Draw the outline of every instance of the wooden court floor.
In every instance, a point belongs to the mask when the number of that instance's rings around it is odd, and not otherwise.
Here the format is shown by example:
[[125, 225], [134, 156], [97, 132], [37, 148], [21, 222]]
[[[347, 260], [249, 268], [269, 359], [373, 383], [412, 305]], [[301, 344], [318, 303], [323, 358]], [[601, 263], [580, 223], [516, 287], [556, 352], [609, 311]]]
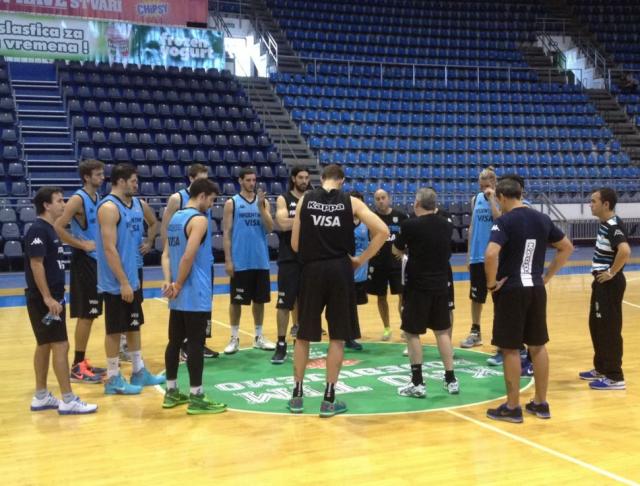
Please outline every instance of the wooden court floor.
[[[339, 416], [325, 421], [313, 416], [265, 415], [230, 411], [216, 416], [186, 416], [184, 409], [162, 410], [160, 392], [147, 388], [140, 397], [104, 396], [102, 386], [76, 384], [74, 389], [83, 399], [100, 404], [97, 415], [61, 418], [54, 412], [31, 413], [28, 408], [33, 388], [32, 357], [34, 342], [24, 308], [0, 308], [0, 368], [2, 372], [0, 400], [0, 483], [6, 485], [92, 484], [255, 484], [566, 484], [597, 485], [640, 482], [640, 288], [640, 272], [629, 272], [624, 308], [624, 322], [626, 391], [596, 392], [576, 378], [578, 371], [591, 368], [592, 351], [587, 322], [591, 276], [585, 275], [557, 276], [549, 286], [549, 306], [551, 374], [549, 397], [553, 417], [549, 422], [526, 416], [524, 425], [498, 423], [485, 419], [486, 404], [436, 412], [385, 416]], [[143, 351], [147, 366], [154, 372], [162, 371], [167, 322], [166, 304], [155, 298], [145, 301], [146, 323], [143, 328]], [[468, 282], [456, 282], [454, 341], [458, 344], [469, 329]], [[220, 351], [228, 341], [227, 295], [218, 295], [214, 303], [214, 336], [208, 344]], [[374, 301], [360, 310], [364, 341], [380, 339], [381, 329]], [[95, 323], [88, 354], [96, 364], [104, 365], [102, 319]], [[265, 333], [275, 340], [275, 311], [271, 305], [266, 312]], [[483, 330], [489, 331], [492, 314], [491, 305], [484, 307]], [[252, 333], [250, 312], [244, 311], [241, 329]], [[399, 341], [397, 313], [393, 312], [394, 340]], [[241, 334], [241, 346], [251, 346], [250, 334]], [[52, 371], [49, 386], [58, 395]], [[522, 396], [523, 402], [533, 396], [530, 388]], [[480, 350], [491, 353], [492, 347], [486, 343]], [[269, 366], [270, 353], [265, 353], [265, 367]], [[129, 375], [129, 364], [123, 365], [125, 377]], [[72, 337], [75, 322], [67, 325]], [[434, 343], [432, 335], [425, 342]]]

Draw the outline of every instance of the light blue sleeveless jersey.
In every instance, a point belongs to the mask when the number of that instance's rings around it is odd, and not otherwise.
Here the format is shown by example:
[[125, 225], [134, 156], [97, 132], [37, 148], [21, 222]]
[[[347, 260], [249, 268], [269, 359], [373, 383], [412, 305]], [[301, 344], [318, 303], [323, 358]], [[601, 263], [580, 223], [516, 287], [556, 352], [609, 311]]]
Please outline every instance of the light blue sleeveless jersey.
[[267, 240], [259, 210], [257, 206], [257, 196], [251, 203], [238, 194], [232, 197], [234, 214], [231, 243], [232, 247], [232, 258], [235, 271], [254, 270], [269, 270], [269, 257]]
[[132, 226], [137, 243], [136, 256], [136, 262], [137, 268], [143, 268], [144, 263], [142, 254], [140, 251], [140, 245], [142, 244], [144, 237], [144, 213], [141, 202], [136, 198], [134, 198], [131, 211], [132, 215]]
[[[369, 244], [369, 232], [367, 226], [361, 222], [354, 228], [355, 248], [355, 256], [362, 254]], [[354, 281], [358, 283], [366, 281], [368, 276], [368, 262], [357, 269], [354, 273]]]
[[493, 219], [490, 202], [485, 197], [484, 192], [479, 192], [475, 198], [475, 203], [472, 218], [472, 230], [471, 239], [469, 243], [470, 247], [470, 263], [484, 263], [484, 255], [490, 238], [491, 228], [493, 224]]
[[[85, 217], [85, 223], [84, 227], [73, 217], [70, 224], [71, 233], [76, 239], [87, 241], [96, 241], [97, 223], [97, 209], [100, 199], [97, 193], [95, 202], [84, 189], [79, 189], [73, 194], [80, 196], [83, 202], [83, 205]], [[91, 258], [96, 259], [96, 250], [87, 253]], [[82, 251], [76, 249], [73, 251]]]

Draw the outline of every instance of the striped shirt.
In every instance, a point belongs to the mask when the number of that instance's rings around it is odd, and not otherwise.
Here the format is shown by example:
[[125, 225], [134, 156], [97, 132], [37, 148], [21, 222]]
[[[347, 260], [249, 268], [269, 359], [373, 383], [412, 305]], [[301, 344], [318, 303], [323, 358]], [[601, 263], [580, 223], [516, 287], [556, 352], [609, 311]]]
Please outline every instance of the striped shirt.
[[592, 271], [597, 272], [606, 271], [611, 267], [616, 256], [618, 245], [627, 241], [626, 234], [622, 220], [618, 216], [614, 215], [613, 217], [599, 225], [594, 254], [592, 262]]

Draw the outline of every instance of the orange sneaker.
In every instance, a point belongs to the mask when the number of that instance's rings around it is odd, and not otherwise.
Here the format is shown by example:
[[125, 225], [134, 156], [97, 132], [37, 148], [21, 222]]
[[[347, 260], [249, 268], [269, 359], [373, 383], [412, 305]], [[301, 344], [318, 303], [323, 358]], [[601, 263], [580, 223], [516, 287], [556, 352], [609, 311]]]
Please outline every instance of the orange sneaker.
[[94, 373], [90, 368], [87, 359], [83, 361], [78, 363], [72, 367], [70, 375], [70, 380], [75, 383], [97, 384], [102, 382], [102, 376]]

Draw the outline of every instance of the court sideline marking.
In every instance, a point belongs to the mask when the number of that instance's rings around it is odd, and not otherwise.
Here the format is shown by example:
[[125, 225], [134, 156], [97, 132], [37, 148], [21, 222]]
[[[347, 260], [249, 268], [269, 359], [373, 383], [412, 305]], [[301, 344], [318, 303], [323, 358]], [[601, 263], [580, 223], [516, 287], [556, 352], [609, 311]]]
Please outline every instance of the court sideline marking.
[[637, 486], [640, 484], [594, 465], [573, 457], [512, 433], [508, 432], [490, 424], [465, 415], [453, 410], [444, 410], [444, 412], [506, 437], [510, 439], [548, 454], [569, 462], [618, 482], [632, 486]]

